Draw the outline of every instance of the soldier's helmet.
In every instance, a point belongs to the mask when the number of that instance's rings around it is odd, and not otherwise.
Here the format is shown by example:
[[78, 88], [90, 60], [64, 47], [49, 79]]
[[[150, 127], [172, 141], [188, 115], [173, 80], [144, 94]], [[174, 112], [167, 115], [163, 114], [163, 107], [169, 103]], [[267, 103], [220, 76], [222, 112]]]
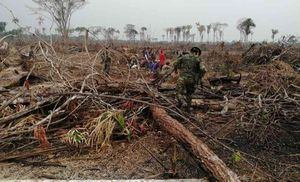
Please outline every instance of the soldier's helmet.
[[200, 48], [196, 47], [194, 47], [191, 49], [191, 53], [195, 53], [200, 56], [202, 52]]

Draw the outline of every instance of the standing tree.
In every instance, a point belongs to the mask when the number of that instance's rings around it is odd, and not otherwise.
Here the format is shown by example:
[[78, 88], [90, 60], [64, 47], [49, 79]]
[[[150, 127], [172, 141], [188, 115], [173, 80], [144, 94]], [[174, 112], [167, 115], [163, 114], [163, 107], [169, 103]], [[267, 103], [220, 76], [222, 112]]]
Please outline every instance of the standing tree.
[[169, 28], [167, 28], [165, 29], [166, 35], [166, 41], [168, 41], [169, 37]]
[[200, 37], [200, 41], [203, 42], [204, 31], [205, 32], [206, 31], [206, 27], [205, 26], [200, 24], [201, 23], [196, 23], [198, 32], [199, 32]]
[[216, 42], [217, 34], [218, 29], [219, 31], [219, 23], [212, 23], [211, 26], [212, 24], [213, 36], [213, 42]]
[[78, 33], [78, 36], [81, 36], [83, 32], [84, 32], [88, 29], [84, 27], [77, 27], [73, 30]]
[[240, 40], [242, 43], [244, 36], [244, 31], [243, 33], [242, 22], [246, 19], [240, 19], [239, 21], [238, 19], [237, 26], [238, 27], [236, 27], [240, 33]]
[[138, 33], [136, 29], [135, 31], [135, 25], [131, 24], [127, 24], [124, 29], [126, 30], [124, 32], [125, 34], [128, 39], [128, 40], [135, 41], [135, 38]]
[[224, 39], [224, 29], [229, 25], [226, 23], [221, 23], [220, 22], [218, 31], [219, 33], [219, 41], [223, 41]]
[[0, 33], [2, 33], [6, 31], [6, 27], [7, 23], [5, 22], [0, 22]]
[[39, 6], [38, 11], [44, 11], [46, 12], [50, 15], [57, 27], [64, 40], [64, 41], [68, 41], [70, 25], [71, 18], [74, 12], [82, 7], [86, 4], [86, 0], [31, 0]]
[[111, 41], [115, 39], [115, 34], [119, 34], [120, 33], [119, 30], [116, 29], [112, 27], [106, 28], [108, 29], [104, 28], [103, 30], [104, 38], [109, 41]]
[[170, 28], [170, 39], [172, 42], [175, 41], [174, 35], [175, 31], [174, 28]]
[[207, 42], [209, 42], [209, 37], [212, 26], [211, 24], [210, 24], [205, 27], [207, 27], [206, 31], [207, 29]]
[[189, 41], [189, 40], [191, 37], [191, 33], [192, 25], [187, 25], [186, 28], [185, 37], [185, 41]]
[[95, 36], [97, 36], [101, 33], [103, 36], [104, 37], [105, 37], [104, 33], [103, 33], [105, 28], [104, 28], [100, 26], [93, 26], [88, 28], [88, 32]]
[[178, 43], [180, 39], [180, 35], [182, 31], [182, 27], [178, 27], [174, 28], [174, 31], [176, 35], [176, 40]]
[[195, 38], [196, 34], [192, 34], [190, 35], [191, 41], [191, 42], [195, 42]]
[[146, 34], [147, 28], [145, 27], [141, 27], [140, 34], [140, 39], [141, 41], [145, 41], [146, 39]]
[[251, 18], [247, 18], [245, 19], [238, 24], [238, 29], [241, 29], [242, 33], [243, 33], [245, 42], [249, 41], [248, 40], [248, 38], [251, 33], [252, 31], [253, 33], [252, 29], [256, 27], [256, 25], [252, 19]]
[[217, 41], [222, 41], [224, 33], [224, 28], [228, 26], [228, 24], [226, 23], [221, 23], [218, 22], [210, 24], [212, 25], [213, 33], [214, 33], [213, 38], [214, 42]]
[[279, 33], [278, 29], [271, 29], [272, 34], [273, 35], [271, 36], [273, 41], [274, 43], [275, 35]]
[[182, 38], [184, 42], [186, 39], [186, 32], [187, 26], [181, 26]]

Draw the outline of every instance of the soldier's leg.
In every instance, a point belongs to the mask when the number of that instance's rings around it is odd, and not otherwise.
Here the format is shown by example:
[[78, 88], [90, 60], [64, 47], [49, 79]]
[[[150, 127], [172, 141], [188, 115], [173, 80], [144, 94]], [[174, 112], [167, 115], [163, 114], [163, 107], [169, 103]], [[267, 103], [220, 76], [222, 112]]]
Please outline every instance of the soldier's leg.
[[190, 109], [192, 100], [192, 96], [195, 91], [195, 85], [193, 82], [192, 84], [188, 84], [187, 87], [187, 91], [186, 98], [187, 106], [186, 111], [189, 112], [190, 112]]
[[178, 103], [178, 107], [181, 108], [186, 106], [187, 105], [186, 102], [186, 98], [185, 100], [186, 94], [186, 87], [184, 83], [184, 81], [179, 78], [177, 82], [176, 91], [177, 91], [176, 96], [177, 101]]

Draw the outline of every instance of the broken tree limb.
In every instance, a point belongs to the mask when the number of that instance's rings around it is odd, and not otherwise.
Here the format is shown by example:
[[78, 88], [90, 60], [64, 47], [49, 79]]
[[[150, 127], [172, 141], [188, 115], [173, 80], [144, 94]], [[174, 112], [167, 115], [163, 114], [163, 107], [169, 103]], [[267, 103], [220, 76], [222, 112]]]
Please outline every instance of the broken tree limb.
[[34, 127], [35, 127], [39, 125], [41, 125], [50, 120], [52, 119], [50, 118], [57, 116], [63, 108], [67, 106], [70, 102], [78, 98], [77, 96], [74, 96], [70, 98], [64, 103], [59, 107], [52, 112], [46, 117], [40, 121], [35, 124]]
[[194, 155], [198, 158], [209, 172], [219, 181], [240, 181], [237, 175], [232, 170], [228, 168], [222, 160], [210, 149], [209, 149], [207, 145], [188, 130], [180, 123], [176, 120], [169, 116], [165, 110], [161, 108], [152, 106], [151, 109], [153, 116], [153, 118], [161, 124], [175, 139], [189, 146], [189, 148]]
[[18, 98], [24, 93], [22, 92], [20, 92], [8, 101], [3, 103], [0, 108], [0, 112], [1, 111], [4, 109], [11, 103]]
[[0, 125], [9, 123], [10, 122], [21, 117], [25, 116], [30, 113], [40, 108], [46, 103], [51, 101], [53, 99], [51, 98], [49, 99], [47, 99], [43, 101], [39, 102], [35, 105], [26, 110], [22, 111], [6, 117], [0, 118]]
[[65, 146], [60, 146], [62, 147], [53, 148], [42, 150], [38, 150], [32, 151], [25, 153], [19, 152], [21, 153], [13, 154], [9, 153], [5, 153], [2, 155], [0, 155], [0, 162], [9, 161], [7, 160], [21, 159], [25, 159], [27, 158], [36, 156], [40, 155], [44, 155], [50, 153], [62, 151], [67, 149], [66, 148]]
[[241, 80], [241, 74], [237, 75], [235, 75], [231, 77], [225, 76], [218, 77], [214, 78], [210, 78], [209, 81], [210, 84], [215, 86], [218, 85], [226, 83], [237, 82], [237, 84], [239, 84]]

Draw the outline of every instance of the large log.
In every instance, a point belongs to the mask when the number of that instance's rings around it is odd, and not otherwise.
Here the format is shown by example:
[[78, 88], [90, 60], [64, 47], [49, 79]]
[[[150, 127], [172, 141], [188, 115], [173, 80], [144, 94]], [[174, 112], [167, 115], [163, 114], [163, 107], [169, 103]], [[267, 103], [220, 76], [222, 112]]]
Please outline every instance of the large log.
[[228, 168], [222, 160], [202, 141], [187, 129], [180, 123], [167, 114], [167, 113], [164, 109], [152, 106], [151, 109], [153, 116], [153, 118], [161, 124], [167, 132], [168, 132], [178, 141], [183, 143], [188, 146], [188, 147], [195, 156], [197, 158], [201, 161], [201, 163], [208, 172], [212, 174], [214, 178], [219, 181], [224, 181], [233, 182], [240, 181], [237, 175], [232, 170]]

